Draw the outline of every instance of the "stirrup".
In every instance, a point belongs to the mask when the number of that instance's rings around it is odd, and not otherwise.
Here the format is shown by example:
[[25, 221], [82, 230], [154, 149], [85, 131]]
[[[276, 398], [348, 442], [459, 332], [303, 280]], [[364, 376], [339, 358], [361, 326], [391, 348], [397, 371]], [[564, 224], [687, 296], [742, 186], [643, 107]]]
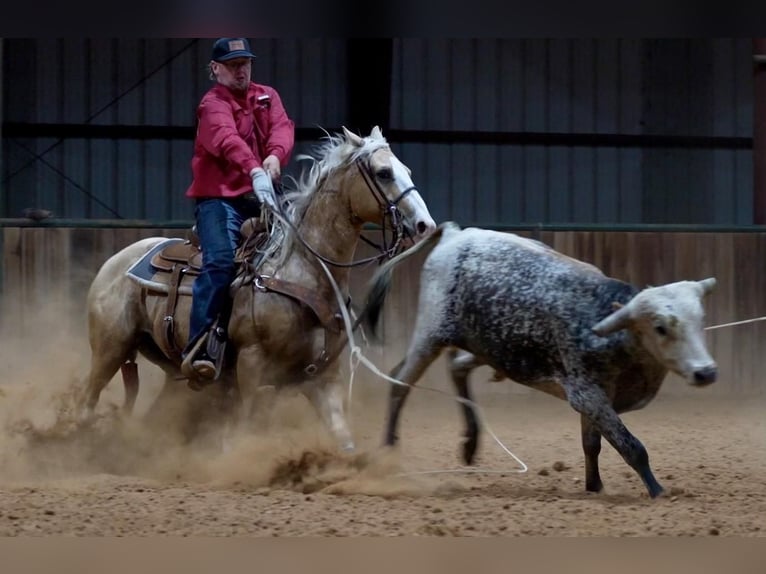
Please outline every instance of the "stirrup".
[[194, 359], [208, 339], [208, 332], [205, 332], [197, 341], [192, 348], [186, 355], [181, 364], [181, 373], [191, 381], [199, 379], [198, 375], [192, 366]]
[[216, 377], [216, 367], [214, 362], [208, 358], [196, 359], [192, 361], [191, 366], [196, 376], [200, 379], [207, 381], [213, 381]]

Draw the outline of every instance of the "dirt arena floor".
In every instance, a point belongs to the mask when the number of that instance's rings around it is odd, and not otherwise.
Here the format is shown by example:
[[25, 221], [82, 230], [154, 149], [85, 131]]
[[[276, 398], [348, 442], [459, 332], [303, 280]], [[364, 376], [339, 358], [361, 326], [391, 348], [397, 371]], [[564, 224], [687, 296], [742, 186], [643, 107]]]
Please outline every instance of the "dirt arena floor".
[[[104, 393], [96, 422], [86, 429], [73, 422], [70, 397], [83, 373], [86, 351], [70, 333], [49, 334], [43, 346], [37, 338], [4, 335], [0, 342], [0, 536], [58, 535], [355, 536], [757, 536], [766, 535], [766, 397], [731, 398], [709, 389], [687, 389], [671, 376], [656, 399], [643, 410], [622, 416], [627, 426], [646, 445], [655, 474], [666, 489], [666, 496], [650, 501], [639, 479], [606, 442], [602, 451], [601, 464], [605, 493], [586, 494], [578, 415], [565, 403], [509, 383], [490, 383], [480, 369], [474, 385], [485, 419], [500, 440], [529, 467], [526, 472], [485, 433], [481, 444], [477, 472], [460, 472], [458, 453], [462, 426], [457, 403], [445, 394], [416, 391], [404, 412], [400, 448], [393, 452], [380, 450], [387, 384], [361, 367], [354, 378], [351, 417], [359, 452], [347, 456], [338, 452], [303, 396], [286, 396], [270, 414], [269, 430], [249, 426], [229, 435], [224, 447], [217, 429], [201, 429], [193, 441], [184, 440], [180, 429], [201, 417], [184, 401], [201, 402], [205, 398], [179, 384], [177, 401], [153, 404], [161, 385], [156, 368], [140, 362], [142, 386], [135, 416], [124, 420], [114, 409], [122, 400], [121, 382], [116, 378]], [[444, 365], [436, 363], [429, 372], [429, 387], [449, 390], [440, 380]]]

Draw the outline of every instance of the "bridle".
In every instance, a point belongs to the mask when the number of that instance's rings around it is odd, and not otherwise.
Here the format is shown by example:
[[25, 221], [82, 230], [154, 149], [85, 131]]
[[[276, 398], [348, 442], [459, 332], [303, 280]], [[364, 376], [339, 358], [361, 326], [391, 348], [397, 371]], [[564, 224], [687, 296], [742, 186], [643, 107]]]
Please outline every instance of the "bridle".
[[[393, 200], [389, 200], [376, 180], [368, 161], [357, 159], [355, 163], [366, 183], [368, 188], [375, 198], [380, 208], [382, 216], [382, 223], [381, 227], [382, 243], [379, 245], [362, 236], [359, 238], [378, 250], [379, 254], [347, 263], [342, 263], [327, 258], [321, 255], [302, 238], [296, 227], [284, 211], [282, 204], [278, 203], [279, 217], [285, 224], [289, 226], [300, 243], [317, 258], [327, 264], [335, 267], [348, 268], [360, 266], [372, 262], [377, 262], [394, 257], [401, 246], [403, 237], [408, 234], [404, 225], [404, 219], [398, 205], [410, 192], [418, 190], [415, 185], [406, 188]], [[386, 227], [390, 227], [392, 235], [390, 243], [386, 234]]]
[[[396, 253], [406, 232], [401, 212], [398, 207], [399, 202], [411, 192], [417, 189], [415, 185], [406, 188], [393, 200], [389, 200], [384, 194], [373, 173], [369, 163], [358, 159], [355, 163], [376, 200], [381, 208], [382, 218], [381, 234], [382, 238], [382, 245], [377, 245], [362, 235], [361, 239], [379, 251], [380, 255], [371, 259], [392, 258]], [[391, 243], [389, 246], [386, 235], [386, 222], [390, 222], [390, 227], [392, 234]]]

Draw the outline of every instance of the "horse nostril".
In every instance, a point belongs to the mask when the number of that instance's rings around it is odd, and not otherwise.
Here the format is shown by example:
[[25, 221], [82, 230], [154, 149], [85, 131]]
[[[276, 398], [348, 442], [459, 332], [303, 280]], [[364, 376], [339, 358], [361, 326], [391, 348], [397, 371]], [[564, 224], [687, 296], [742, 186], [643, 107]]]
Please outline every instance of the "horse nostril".
[[424, 238], [429, 235], [437, 229], [437, 225], [433, 220], [429, 218], [430, 219], [421, 220], [417, 222], [415, 226], [415, 230], [419, 238]]
[[715, 382], [717, 375], [717, 369], [714, 367], [707, 367], [694, 372], [694, 380], [696, 384], [709, 384]]

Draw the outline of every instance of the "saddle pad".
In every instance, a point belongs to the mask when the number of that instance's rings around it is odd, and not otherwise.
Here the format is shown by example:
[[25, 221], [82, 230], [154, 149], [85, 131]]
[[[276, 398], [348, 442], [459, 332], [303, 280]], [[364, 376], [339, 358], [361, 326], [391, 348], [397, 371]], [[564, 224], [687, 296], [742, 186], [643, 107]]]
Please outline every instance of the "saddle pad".
[[151, 261], [155, 254], [170, 244], [175, 243], [182, 243], [186, 240], [179, 238], [171, 238], [162, 241], [152, 248], [126, 271], [126, 275], [140, 284], [152, 288], [157, 288], [163, 291], [167, 291], [167, 286], [156, 282], [152, 280], [157, 270], [151, 263]]

